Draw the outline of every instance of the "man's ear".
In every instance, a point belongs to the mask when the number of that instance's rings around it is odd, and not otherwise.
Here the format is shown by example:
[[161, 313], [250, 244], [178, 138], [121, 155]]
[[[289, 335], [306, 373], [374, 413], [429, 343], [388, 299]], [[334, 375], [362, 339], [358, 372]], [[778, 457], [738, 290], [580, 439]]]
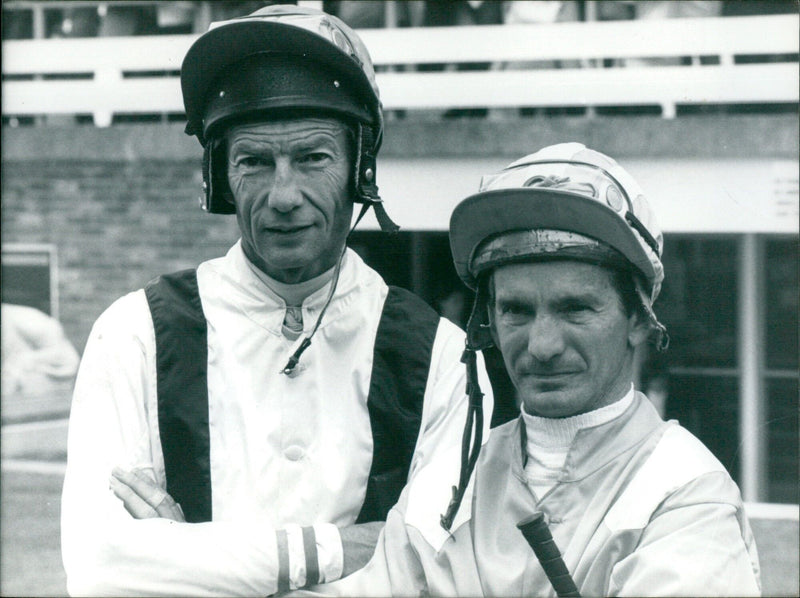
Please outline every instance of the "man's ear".
[[649, 318], [638, 309], [628, 317], [628, 342], [631, 347], [635, 348], [646, 342], [651, 332], [651, 328]]

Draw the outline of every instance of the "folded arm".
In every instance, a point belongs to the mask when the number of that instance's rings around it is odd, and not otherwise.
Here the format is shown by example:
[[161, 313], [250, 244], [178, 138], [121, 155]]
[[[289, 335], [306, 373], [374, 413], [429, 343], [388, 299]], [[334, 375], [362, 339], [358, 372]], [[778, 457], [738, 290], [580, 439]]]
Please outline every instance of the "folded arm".
[[[135, 296], [129, 296], [110, 316], [103, 316], [90, 334], [77, 380], [70, 419], [67, 471], [62, 499], [62, 550], [69, 591], [74, 595], [185, 595], [204, 596], [269, 595], [281, 589], [305, 585], [308, 571], [319, 570], [319, 581], [331, 581], [340, 577], [343, 569], [342, 544], [337, 526], [327, 523], [302, 528], [298, 525], [277, 529], [256, 517], [201, 523], [183, 523], [179, 508], [166, 493], [158, 436], [151, 431], [159, 429], [154, 401], [153, 358], [136, 330], [148, 330], [147, 313]], [[348, 557], [348, 566], [357, 566], [359, 560]], [[115, 493], [128, 498], [120, 500]]]
[[[140, 471], [128, 471], [117, 467], [112, 470], [110, 486], [113, 493], [123, 504], [126, 511], [135, 519], [161, 518], [179, 522], [185, 522], [184, 514], [179, 504], [156, 482]], [[342, 576], [346, 576], [363, 567], [373, 555], [380, 531], [384, 527], [384, 522], [371, 522], [338, 528], [342, 546]], [[305, 583], [290, 583], [294, 587], [313, 583], [307, 573]], [[303, 554], [307, 562], [311, 555]], [[304, 531], [304, 541], [309, 532]]]

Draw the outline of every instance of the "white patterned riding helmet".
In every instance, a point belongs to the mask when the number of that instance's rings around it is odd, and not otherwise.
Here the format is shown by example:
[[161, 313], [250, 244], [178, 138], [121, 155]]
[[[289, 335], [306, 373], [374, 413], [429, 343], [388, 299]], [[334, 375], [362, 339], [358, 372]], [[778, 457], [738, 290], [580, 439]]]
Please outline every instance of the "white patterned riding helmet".
[[468, 287], [476, 289], [480, 274], [500, 265], [521, 261], [572, 258], [633, 267], [637, 291], [645, 308], [658, 329], [664, 331], [652, 311], [652, 304], [658, 296], [664, 277], [662, 261], [663, 236], [642, 190], [633, 178], [612, 158], [577, 143], [563, 143], [550, 146], [514, 162], [498, 173], [482, 177], [478, 193], [466, 198], [455, 208], [450, 221], [450, 243], [457, 273]]

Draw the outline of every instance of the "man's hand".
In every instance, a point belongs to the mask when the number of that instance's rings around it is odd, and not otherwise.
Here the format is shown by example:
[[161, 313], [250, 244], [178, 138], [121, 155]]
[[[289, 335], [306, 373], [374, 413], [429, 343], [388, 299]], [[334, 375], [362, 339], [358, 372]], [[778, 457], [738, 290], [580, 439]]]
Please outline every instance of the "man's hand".
[[136, 519], [155, 518], [163, 518], [181, 522], [186, 521], [181, 508], [166, 491], [140, 471], [128, 471], [115, 467], [112, 471], [110, 487], [114, 493], [123, 503], [126, 510]]
[[342, 578], [365, 566], [373, 555], [379, 535], [385, 523], [380, 521], [362, 524], [357, 524], [339, 529], [343, 550], [343, 567]]

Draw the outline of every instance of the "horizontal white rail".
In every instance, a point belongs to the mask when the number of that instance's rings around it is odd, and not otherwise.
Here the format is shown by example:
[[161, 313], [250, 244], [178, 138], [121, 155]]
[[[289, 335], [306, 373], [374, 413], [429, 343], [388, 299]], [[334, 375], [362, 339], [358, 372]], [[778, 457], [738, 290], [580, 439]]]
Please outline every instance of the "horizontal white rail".
[[789, 102], [798, 100], [798, 64], [770, 64], [766, 65], [712, 66], [694, 68], [680, 67], [638, 67], [634, 68], [471, 71], [467, 72], [386, 74], [378, 78], [386, 108], [432, 108], [481, 106], [498, 107], [531, 106], [631, 105], [674, 103]]
[[[755, 55], [797, 53], [800, 43], [798, 29], [800, 17], [793, 15], [753, 17], [560, 23], [541, 25], [518, 25], [380, 29], [358, 30], [376, 65], [481, 62], [500, 62], [648, 57]], [[3, 42], [3, 74], [20, 74], [90, 72], [105, 67], [113, 67], [122, 71], [177, 70], [196, 35], [168, 35], [164, 36], [23, 40]]]
[[558, 23], [549, 24], [427, 28], [404, 28], [385, 30], [363, 30], [359, 31], [376, 64], [404, 64], [454, 62], [564, 60], [616, 58], [751, 54], [774, 54], [798, 51], [798, 17], [794, 15], [773, 16]]
[[[374, 29], [360, 31], [378, 67], [440, 63], [485, 62], [494, 66], [488, 70], [421, 71], [414, 69], [379, 69], [378, 80], [385, 109], [440, 109], [473, 107], [663, 105], [665, 117], [674, 115], [675, 105], [714, 103], [770, 103], [798, 101], [798, 54], [800, 17], [796, 15], [775, 16], [470, 27]], [[196, 35], [170, 36], [30, 40], [3, 42], [3, 115], [94, 114], [97, 122], [109, 123], [111, 113], [183, 113], [178, 74], [183, 57]], [[601, 59], [647, 59], [715, 55], [717, 64], [680, 66], [632, 63], [604, 68]], [[734, 56], [768, 56], [759, 64], [738, 63]], [[566, 68], [546, 68], [553, 59]]]
[[179, 70], [185, 54], [197, 36], [193, 35], [167, 35], [163, 36], [133, 36], [30, 40], [3, 41], [3, 54], [2, 63], [3, 75], [85, 73], [110, 68], [118, 71]]
[[[798, 102], [798, 64], [766, 64], [762, 65], [687, 67], [641, 67], [621, 69], [575, 69], [528, 71], [507, 70], [434, 73], [382, 73], [377, 76], [385, 109], [433, 109], [479, 107], [617, 105], [729, 103], [734, 102]], [[12, 81], [3, 83], [3, 113], [8, 114], [65, 114], [110, 111], [118, 113], [183, 113], [182, 95], [176, 78], [141, 78], [109, 80], [99, 78], [94, 80], [50, 81]]]

